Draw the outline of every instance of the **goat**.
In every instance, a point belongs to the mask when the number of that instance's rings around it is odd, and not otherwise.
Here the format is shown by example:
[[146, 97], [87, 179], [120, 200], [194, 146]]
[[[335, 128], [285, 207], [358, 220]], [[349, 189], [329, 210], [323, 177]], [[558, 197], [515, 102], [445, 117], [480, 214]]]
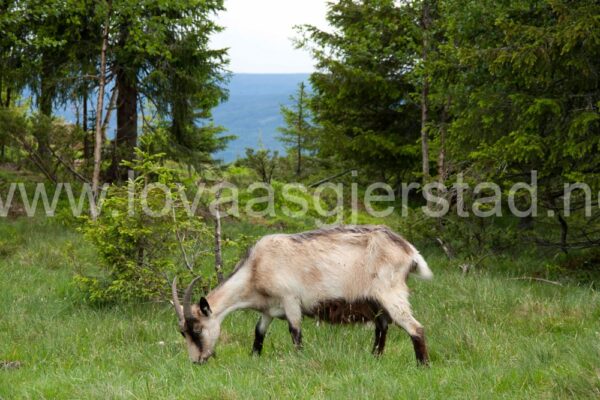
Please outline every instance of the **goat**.
[[412, 340], [418, 364], [428, 364], [428, 355], [423, 327], [412, 315], [406, 282], [409, 273], [414, 273], [425, 279], [431, 279], [433, 275], [424, 259], [411, 244], [385, 226], [341, 226], [294, 234], [273, 234], [261, 238], [238, 264], [230, 276], [196, 304], [192, 304], [193, 288], [199, 278], [194, 279], [185, 291], [182, 306], [179, 301], [175, 279], [172, 284], [173, 303], [179, 322], [179, 330], [186, 341], [190, 360], [195, 363], [203, 363], [213, 355], [220, 332], [221, 323], [228, 314], [238, 309], [253, 309], [262, 314], [255, 328], [254, 353], [259, 355], [269, 326], [274, 318], [287, 320], [293, 343], [299, 350], [302, 346], [301, 322], [303, 315], [312, 315], [324, 305], [336, 302], [371, 309], [376, 328], [373, 351], [377, 356], [383, 352], [388, 325], [391, 321], [405, 330]]

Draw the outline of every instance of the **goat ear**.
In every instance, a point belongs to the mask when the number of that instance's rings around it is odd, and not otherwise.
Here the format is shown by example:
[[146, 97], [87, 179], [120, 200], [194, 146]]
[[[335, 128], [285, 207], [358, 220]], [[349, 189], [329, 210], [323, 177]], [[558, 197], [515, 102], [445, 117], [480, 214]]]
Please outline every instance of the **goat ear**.
[[201, 311], [204, 315], [208, 317], [212, 312], [212, 311], [208, 302], [205, 297], [202, 297], [199, 302], [199, 306]]

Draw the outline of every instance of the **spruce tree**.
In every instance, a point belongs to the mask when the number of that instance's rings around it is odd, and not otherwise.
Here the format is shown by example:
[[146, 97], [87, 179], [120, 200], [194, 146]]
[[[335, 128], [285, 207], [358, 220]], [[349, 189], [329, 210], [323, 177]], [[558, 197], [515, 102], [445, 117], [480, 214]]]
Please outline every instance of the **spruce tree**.
[[307, 92], [305, 82], [300, 82], [296, 95], [291, 97], [291, 106], [282, 106], [281, 110], [286, 126], [278, 129], [281, 134], [278, 139], [284, 144], [289, 154], [295, 156], [296, 166], [296, 176], [300, 177], [302, 173], [304, 155], [313, 153], [315, 149], [314, 133], [315, 131], [311, 121], [310, 111], [309, 106], [310, 98]]

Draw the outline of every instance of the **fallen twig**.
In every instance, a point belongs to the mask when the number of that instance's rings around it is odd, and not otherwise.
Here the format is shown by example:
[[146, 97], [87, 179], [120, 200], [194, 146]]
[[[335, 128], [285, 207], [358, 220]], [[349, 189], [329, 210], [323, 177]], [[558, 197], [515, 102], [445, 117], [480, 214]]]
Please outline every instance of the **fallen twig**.
[[0, 361], [0, 369], [8, 369], [6, 370], [13, 369], [17, 369], [21, 367], [22, 365], [22, 363], [18, 361]]
[[524, 280], [537, 281], [554, 285], [561, 286], [563, 285], [560, 282], [548, 280], [546, 279], [534, 277], [529, 277], [525, 276], [523, 277], [518, 277], [508, 278], [511, 280]]

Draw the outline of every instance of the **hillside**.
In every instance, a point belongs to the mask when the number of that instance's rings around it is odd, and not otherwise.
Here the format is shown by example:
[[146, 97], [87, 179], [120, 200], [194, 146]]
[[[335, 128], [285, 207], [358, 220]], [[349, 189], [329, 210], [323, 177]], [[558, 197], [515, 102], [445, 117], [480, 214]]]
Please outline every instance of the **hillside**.
[[226, 128], [228, 133], [235, 134], [238, 138], [232, 142], [226, 150], [217, 154], [216, 157], [228, 162], [244, 154], [244, 150], [249, 147], [254, 148], [262, 147], [275, 150], [282, 150], [281, 144], [276, 140], [277, 128], [283, 125], [283, 119], [280, 113], [280, 105], [289, 103], [290, 97], [296, 90], [300, 82], [308, 79], [308, 74], [234, 74], [229, 85], [229, 100], [216, 108], [213, 113], [215, 123]]

